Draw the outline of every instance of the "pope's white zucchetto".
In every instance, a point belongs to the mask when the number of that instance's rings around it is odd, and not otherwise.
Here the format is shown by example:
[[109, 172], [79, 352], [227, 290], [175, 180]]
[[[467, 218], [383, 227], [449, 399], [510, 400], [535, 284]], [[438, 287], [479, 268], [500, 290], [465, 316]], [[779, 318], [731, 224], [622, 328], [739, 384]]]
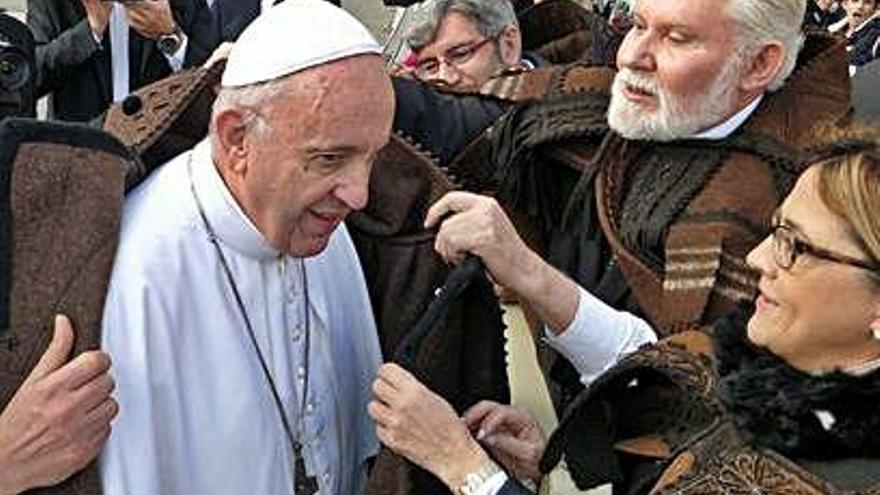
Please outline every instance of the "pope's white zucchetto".
[[240, 87], [269, 81], [320, 65], [353, 56], [364, 54], [381, 54], [382, 49], [366, 28], [348, 12], [323, 0], [288, 0], [273, 7], [253, 21], [239, 37], [230, 54], [222, 79], [222, 87]]

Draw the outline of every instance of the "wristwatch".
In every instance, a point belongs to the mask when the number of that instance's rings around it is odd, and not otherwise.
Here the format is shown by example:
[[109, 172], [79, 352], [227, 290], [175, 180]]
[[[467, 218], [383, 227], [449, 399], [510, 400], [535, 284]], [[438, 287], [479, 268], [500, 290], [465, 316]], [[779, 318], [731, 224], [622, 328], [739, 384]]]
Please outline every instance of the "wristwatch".
[[167, 56], [172, 56], [177, 52], [183, 41], [183, 33], [179, 26], [175, 25], [173, 31], [170, 33], [162, 35], [157, 39], [157, 45], [160, 51]]
[[459, 495], [472, 495], [478, 491], [482, 486], [486, 482], [495, 475], [502, 472], [501, 468], [494, 462], [490, 460], [488, 460], [476, 471], [466, 475], [464, 484], [459, 489]]

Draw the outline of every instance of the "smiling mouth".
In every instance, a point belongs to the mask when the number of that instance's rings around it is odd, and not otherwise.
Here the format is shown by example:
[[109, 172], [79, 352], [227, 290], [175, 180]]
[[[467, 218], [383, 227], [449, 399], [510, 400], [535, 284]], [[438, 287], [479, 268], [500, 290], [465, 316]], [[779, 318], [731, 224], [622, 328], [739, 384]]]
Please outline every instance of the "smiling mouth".
[[645, 104], [653, 103], [656, 94], [642, 87], [627, 83], [623, 85], [623, 95], [626, 99], [636, 103]]
[[310, 209], [309, 212], [318, 222], [322, 230], [326, 233], [332, 232], [339, 223], [344, 219], [345, 215], [340, 213], [321, 213]]
[[755, 302], [757, 309], [761, 310], [776, 307], [780, 304], [773, 299], [767, 296], [765, 292], [761, 291], [758, 296]]
[[627, 84], [626, 87], [627, 91], [637, 95], [647, 96], [651, 97], [655, 95], [651, 92], [638, 86]]

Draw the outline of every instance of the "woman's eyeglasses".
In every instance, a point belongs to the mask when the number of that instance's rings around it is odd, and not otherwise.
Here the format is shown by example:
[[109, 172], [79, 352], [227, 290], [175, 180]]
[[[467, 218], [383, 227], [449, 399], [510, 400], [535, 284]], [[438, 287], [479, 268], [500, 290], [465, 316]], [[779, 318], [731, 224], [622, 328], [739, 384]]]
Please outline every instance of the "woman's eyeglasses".
[[865, 260], [862, 260], [819, 247], [801, 239], [793, 229], [783, 224], [771, 225], [772, 244], [774, 253], [774, 260], [779, 267], [786, 270], [790, 269], [795, 263], [799, 255], [806, 254], [828, 261], [858, 267], [876, 273], [880, 273], [880, 266]]

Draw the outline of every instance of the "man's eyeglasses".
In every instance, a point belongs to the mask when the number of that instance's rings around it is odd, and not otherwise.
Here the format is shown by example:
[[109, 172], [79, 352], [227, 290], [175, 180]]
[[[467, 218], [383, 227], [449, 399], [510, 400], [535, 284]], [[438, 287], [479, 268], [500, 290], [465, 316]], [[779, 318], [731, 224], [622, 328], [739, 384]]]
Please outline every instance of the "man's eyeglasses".
[[880, 267], [868, 261], [858, 259], [816, 246], [799, 238], [796, 232], [786, 225], [776, 224], [771, 227], [772, 242], [775, 263], [781, 268], [787, 270], [793, 266], [798, 256], [806, 254], [828, 261], [858, 267], [876, 273], [880, 273]]
[[472, 59], [475, 54], [485, 45], [496, 40], [497, 37], [487, 37], [477, 42], [453, 47], [447, 50], [439, 56], [422, 59], [418, 62], [415, 71], [416, 76], [423, 79], [431, 79], [439, 76], [441, 65], [444, 64], [457, 70]]

